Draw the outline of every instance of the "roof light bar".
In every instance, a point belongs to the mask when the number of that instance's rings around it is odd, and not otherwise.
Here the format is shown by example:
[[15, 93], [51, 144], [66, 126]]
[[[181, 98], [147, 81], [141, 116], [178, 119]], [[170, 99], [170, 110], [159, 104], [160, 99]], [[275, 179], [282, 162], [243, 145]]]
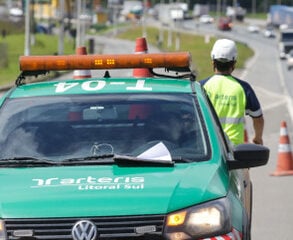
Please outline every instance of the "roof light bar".
[[190, 66], [191, 60], [191, 56], [189, 52], [172, 52], [174, 53], [130, 54], [106, 55], [79, 55], [45, 56], [22, 56], [19, 58], [20, 70], [23, 71], [36, 71], [43, 70], [47, 71], [54, 70], [61, 70], [94, 69], [111, 69], [134, 68], [170, 68], [174, 67], [185, 68]]

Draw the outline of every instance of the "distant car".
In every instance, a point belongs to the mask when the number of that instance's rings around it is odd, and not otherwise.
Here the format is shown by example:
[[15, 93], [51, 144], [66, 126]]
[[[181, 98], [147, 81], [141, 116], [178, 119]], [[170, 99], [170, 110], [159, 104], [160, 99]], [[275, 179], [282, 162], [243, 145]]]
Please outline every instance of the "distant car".
[[280, 42], [279, 45], [279, 52], [280, 50], [279, 56], [281, 60], [286, 60], [288, 57], [289, 53], [293, 48], [293, 42]]
[[47, 34], [49, 33], [49, 27], [42, 24], [37, 24], [35, 27], [35, 31], [38, 33]]
[[275, 31], [272, 29], [265, 29], [263, 32], [263, 36], [267, 38], [275, 38], [276, 36]]
[[9, 14], [12, 16], [18, 17], [22, 17], [23, 16], [23, 12], [22, 9], [16, 7], [12, 7], [14, 8], [9, 9]]
[[282, 24], [279, 26], [279, 30], [284, 30], [289, 28], [290, 27], [286, 24]]
[[206, 15], [201, 15], [199, 19], [199, 22], [202, 23], [207, 23], [205, 24], [213, 23], [214, 22], [214, 18], [209, 15], [205, 14]]
[[258, 26], [254, 25], [249, 25], [247, 28], [248, 32], [254, 33], [258, 33], [260, 30], [260, 28]]
[[287, 69], [290, 71], [293, 67], [293, 49], [291, 50], [290, 51], [287, 55]]
[[218, 28], [219, 30], [228, 31], [232, 30], [232, 22], [231, 18], [227, 17], [221, 17], [218, 22]]

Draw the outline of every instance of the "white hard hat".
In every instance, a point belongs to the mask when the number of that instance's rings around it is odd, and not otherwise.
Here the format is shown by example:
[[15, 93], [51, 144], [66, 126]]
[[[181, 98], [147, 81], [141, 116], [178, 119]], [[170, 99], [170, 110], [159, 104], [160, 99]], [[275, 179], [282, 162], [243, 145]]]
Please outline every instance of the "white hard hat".
[[216, 41], [211, 52], [211, 56], [212, 60], [217, 60], [221, 62], [226, 62], [235, 61], [237, 57], [237, 50], [235, 42], [231, 40], [227, 39], [220, 39]]

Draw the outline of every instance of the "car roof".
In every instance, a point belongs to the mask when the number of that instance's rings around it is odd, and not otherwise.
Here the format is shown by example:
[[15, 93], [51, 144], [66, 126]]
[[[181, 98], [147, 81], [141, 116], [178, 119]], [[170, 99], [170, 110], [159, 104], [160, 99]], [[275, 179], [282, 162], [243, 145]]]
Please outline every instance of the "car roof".
[[122, 93], [172, 93], [191, 93], [192, 91], [190, 80], [182, 79], [152, 78], [137, 78], [129, 77], [127, 78], [91, 78], [79, 80], [72, 79], [59, 81], [51, 81], [21, 85], [13, 89], [10, 94], [10, 98], [41, 96], [50, 96], [74, 94], [100, 94], [115, 93], [113, 94]]

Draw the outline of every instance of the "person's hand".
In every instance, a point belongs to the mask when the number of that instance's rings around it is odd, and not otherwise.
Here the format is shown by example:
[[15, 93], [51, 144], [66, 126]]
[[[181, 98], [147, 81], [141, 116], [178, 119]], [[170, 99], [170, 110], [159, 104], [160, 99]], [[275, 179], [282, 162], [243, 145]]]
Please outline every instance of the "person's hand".
[[254, 137], [252, 141], [253, 141], [254, 144], [258, 144], [263, 145], [263, 141], [262, 138], [260, 138]]

